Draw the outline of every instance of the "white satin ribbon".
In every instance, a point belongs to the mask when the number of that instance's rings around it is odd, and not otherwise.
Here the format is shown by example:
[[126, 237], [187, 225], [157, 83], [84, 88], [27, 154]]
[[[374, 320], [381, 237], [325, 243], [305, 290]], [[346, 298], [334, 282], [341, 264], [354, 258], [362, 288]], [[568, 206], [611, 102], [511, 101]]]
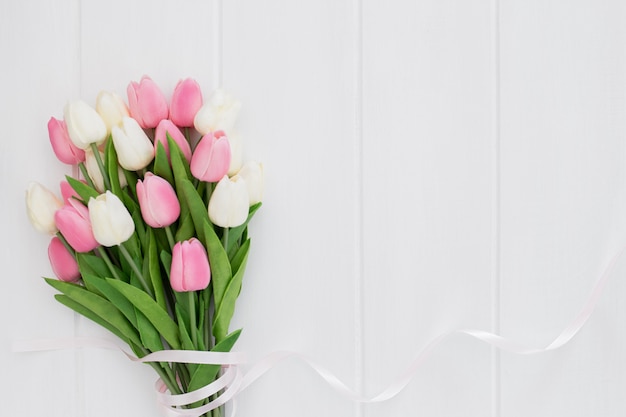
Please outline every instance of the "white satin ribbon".
[[[284, 359], [294, 357], [306, 363], [316, 372], [335, 390], [344, 396], [357, 402], [370, 403], [386, 401], [394, 397], [404, 389], [414, 377], [420, 367], [439, 344], [452, 335], [457, 334], [468, 335], [506, 352], [523, 355], [539, 354], [560, 348], [570, 342], [575, 335], [580, 331], [594, 311], [617, 261], [622, 257], [626, 249], [625, 246], [612, 258], [597, 280], [586, 302], [578, 314], [553, 341], [544, 347], [537, 348], [524, 345], [487, 331], [470, 329], [461, 329], [444, 332], [431, 340], [416, 356], [404, 372], [400, 374], [380, 393], [372, 397], [362, 396], [348, 387], [331, 372], [308, 357], [300, 353], [288, 351], [277, 351], [269, 354], [257, 362], [243, 375], [238, 366], [246, 362], [244, 354], [237, 352], [212, 352], [164, 350], [152, 353], [142, 358], [137, 358], [115, 342], [100, 339], [86, 338], [48, 339], [14, 342], [13, 351], [22, 352], [62, 349], [82, 347], [94, 347], [121, 350], [131, 360], [137, 362], [172, 362], [222, 365], [222, 374], [217, 380], [193, 392], [176, 395], [167, 392], [165, 384], [159, 379], [155, 386], [159, 408], [165, 417], [197, 417], [228, 402]], [[202, 400], [214, 396], [212, 401], [200, 407], [189, 409], [178, 407]]]

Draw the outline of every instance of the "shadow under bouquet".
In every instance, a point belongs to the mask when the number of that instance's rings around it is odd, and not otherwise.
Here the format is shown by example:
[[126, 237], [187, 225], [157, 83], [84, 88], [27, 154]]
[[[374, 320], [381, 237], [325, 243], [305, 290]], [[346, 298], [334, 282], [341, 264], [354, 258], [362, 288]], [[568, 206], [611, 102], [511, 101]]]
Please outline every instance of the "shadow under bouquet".
[[[205, 103], [198, 83], [191, 78], [178, 82], [169, 103], [160, 89], [149, 77], [128, 85], [128, 105], [114, 93], [100, 92], [94, 108], [82, 101], [69, 102], [64, 109], [64, 120], [50, 119], [48, 129], [53, 151], [60, 161], [74, 166], [74, 174], [61, 183], [62, 199], [38, 183], [30, 183], [26, 199], [29, 218], [36, 229], [52, 235], [47, 254], [58, 279], [45, 278], [46, 282], [61, 293], [55, 296], [59, 302], [107, 329], [129, 346], [138, 358], [162, 351], [197, 351], [230, 352], [242, 330], [228, 331], [241, 288], [249, 250], [248, 223], [260, 206], [263, 187], [263, 167], [257, 162], [242, 163], [240, 141], [231, 131], [241, 104], [219, 89]], [[224, 412], [217, 398], [224, 389], [224, 383], [205, 395], [188, 395], [201, 392], [221, 377], [223, 367], [218, 363], [189, 363], [166, 360], [146, 362], [157, 372], [164, 392], [168, 390], [172, 397], [161, 404], [166, 415], [189, 416], [216, 416]]]

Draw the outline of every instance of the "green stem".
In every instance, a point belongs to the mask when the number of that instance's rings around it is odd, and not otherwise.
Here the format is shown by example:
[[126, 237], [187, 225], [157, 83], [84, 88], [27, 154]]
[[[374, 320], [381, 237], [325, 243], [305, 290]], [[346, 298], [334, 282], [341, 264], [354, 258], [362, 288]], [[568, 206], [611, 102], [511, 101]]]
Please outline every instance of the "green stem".
[[229, 228], [227, 227], [223, 229], [222, 240], [222, 244], [225, 250], [228, 250], [229, 231]]
[[210, 201], [211, 196], [215, 185], [214, 183], [206, 183], [206, 202], [207, 208]]
[[212, 327], [210, 309], [210, 302], [212, 290], [212, 286], [210, 285], [203, 291], [203, 295], [205, 298], [205, 309], [204, 332], [204, 340], [205, 346], [207, 350], [211, 350], [213, 348], [212, 343]]
[[107, 190], [111, 190], [111, 185], [106, 171], [98, 149], [95, 143], [91, 143], [90, 145], [99, 168], [102, 174], [104, 182], [105, 187]]
[[114, 278], [118, 280], [121, 280], [120, 276], [117, 274], [116, 270], [113, 265], [110, 258], [107, 253], [105, 249], [101, 246], [97, 247], [98, 252], [107, 265]]
[[188, 294], [189, 313], [190, 321], [190, 330], [191, 334], [192, 342], [194, 349], [198, 349], [197, 334], [196, 313], [195, 308], [195, 291], [189, 291]]
[[147, 293], [154, 299], [154, 294], [152, 290], [148, 285], [142, 273], [139, 269], [134, 260], [128, 251], [122, 243], [118, 246], [121, 252], [126, 259], [137, 276], [142, 285]]
[[[147, 362], [157, 373], [161, 379], [166, 385], [172, 394], [180, 394], [182, 393], [176, 381], [175, 376], [170, 368], [167, 363], [157, 362]], [[138, 348], [143, 352], [144, 356], [150, 353], [147, 349], [143, 347]]]
[[94, 185], [92, 180], [89, 175], [87, 170], [84, 164], [84, 162], [80, 162], [78, 166], [84, 178], [87, 183], [91, 188], [96, 189], [95, 185]]
[[170, 248], [172, 251], [175, 244], [174, 236], [173, 235], [170, 226], [166, 226], [165, 229]]

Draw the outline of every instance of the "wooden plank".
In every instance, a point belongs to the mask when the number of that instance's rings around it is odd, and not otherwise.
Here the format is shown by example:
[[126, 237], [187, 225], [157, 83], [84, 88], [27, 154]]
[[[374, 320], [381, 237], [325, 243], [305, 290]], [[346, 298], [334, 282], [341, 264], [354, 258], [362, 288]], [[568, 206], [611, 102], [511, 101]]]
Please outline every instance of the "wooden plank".
[[55, 158], [48, 140], [47, 123], [50, 116], [61, 117], [67, 95], [77, 91], [76, 77], [78, 68], [76, 35], [78, 27], [77, 10], [75, 3], [69, 3], [61, 9], [44, 0], [28, 3], [6, 3], [0, 7], [0, 53], [4, 62], [0, 86], [4, 98], [0, 102], [0, 123], [3, 127], [3, 139], [0, 143], [0, 185], [3, 195], [1, 224], [5, 243], [0, 254], [3, 267], [3, 301], [0, 305], [0, 365], [4, 371], [0, 394], [4, 415], [65, 417], [77, 415], [76, 361], [73, 351], [63, 351], [28, 353], [13, 353], [10, 348], [13, 342], [45, 338], [72, 337], [74, 333], [74, 318], [72, 313], [61, 306], [53, 298], [54, 291], [43, 282], [41, 275], [53, 276], [46, 254], [50, 237], [36, 232], [29, 223], [24, 204], [25, 191], [30, 181], [38, 181], [59, 194], [59, 182], [69, 170]]
[[[462, 328], [491, 329], [492, 141], [492, 105], [491, 10], [488, 1], [481, 4], [460, 1], [388, 2], [363, 1], [363, 248], [365, 348], [365, 389], [371, 394], [381, 391], [401, 372], [405, 370], [418, 352], [433, 338], [446, 331]], [[487, 346], [461, 336], [455, 336], [439, 347], [427, 361], [407, 388], [396, 398], [386, 403], [365, 408], [367, 416], [443, 415], [450, 416], [489, 415], [491, 405], [491, 352]]]
[[[265, 204], [251, 227], [253, 242], [248, 272], [234, 321], [244, 329], [238, 346], [255, 360], [270, 351], [286, 349], [305, 353], [326, 366], [350, 386], [354, 386], [354, 252], [355, 226], [353, 221], [355, 196], [353, 143], [354, 135], [353, 117], [351, 8], [349, 3], [328, 0], [312, 2], [290, 2], [271, 0], [262, 2], [253, 1], [223, 2], [223, 86], [243, 102], [239, 126], [246, 158], [262, 160], [266, 170]], [[237, 411], [243, 415], [306, 416], [351, 416], [354, 405], [336, 394], [310, 369], [297, 360], [290, 360], [277, 367], [240, 395]]]
[[[624, 136], [626, 129], [624, 114], [625, 56], [624, 7], [619, 1], [597, 2], [530, 1], [526, 2], [503, 2], [501, 10], [502, 126], [502, 331], [504, 335], [534, 346], [545, 346], [575, 317], [609, 259], [624, 242]], [[565, 348], [545, 355], [526, 357], [502, 356], [502, 416], [554, 416], [623, 415], [626, 403], [619, 389], [624, 386], [626, 365], [623, 354], [626, 338], [620, 312], [624, 291], [621, 281], [625, 268], [622, 259], [594, 315], [582, 332]]]

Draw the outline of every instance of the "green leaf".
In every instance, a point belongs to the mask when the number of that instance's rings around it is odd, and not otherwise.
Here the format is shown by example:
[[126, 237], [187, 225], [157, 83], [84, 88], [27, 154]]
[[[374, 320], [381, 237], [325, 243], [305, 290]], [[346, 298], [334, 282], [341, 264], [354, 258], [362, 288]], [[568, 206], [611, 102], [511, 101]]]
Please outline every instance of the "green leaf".
[[241, 246], [233, 258], [231, 262], [231, 267], [233, 271], [239, 271], [243, 262], [248, 259], [247, 258], [251, 242], [248, 238]]
[[[117, 330], [117, 332], [124, 336], [124, 340], [128, 340], [141, 346], [141, 342], [135, 329], [132, 325], [116, 307], [109, 301], [93, 293], [78, 285], [49, 278], [44, 278], [47, 283], [74, 301], [92, 312]], [[92, 317], [86, 316], [91, 319]]]
[[228, 285], [232, 278], [231, 266], [227, 255], [221, 242], [215, 233], [212, 226], [204, 222], [204, 227], [206, 239], [206, 243], [212, 277], [211, 278], [213, 289], [216, 311], [219, 310]]
[[157, 247], [154, 234], [151, 228], [148, 228], [149, 241], [146, 261], [148, 265], [148, 272], [155, 294], [157, 303], [159, 304], [164, 311], [167, 311], [167, 307], [163, 288], [163, 284], [157, 251]]
[[78, 180], [69, 176], [66, 176], [66, 179], [70, 185], [83, 201], [84, 204], [87, 205], [91, 197], [96, 198], [101, 194], [97, 190]]
[[152, 324], [146, 317], [146, 316], [136, 309], [137, 324], [139, 329], [140, 337], [144, 347], [148, 349], [153, 352], [156, 351], [163, 350], [163, 344], [159, 333]]
[[177, 187], [178, 189], [178, 181], [185, 179], [190, 179], [191, 175], [188, 162], [182, 153], [177, 143], [167, 134], [168, 146], [170, 153], [170, 157], [172, 170]]
[[131, 191], [132, 197], [135, 201], [138, 201], [136, 191], [136, 184], [138, 179], [138, 175], [134, 172], [123, 169], [124, 170], [122, 170], [126, 179], [126, 181], [128, 185], [127, 189]]
[[[173, 174], [167, 154], [163, 145], [161, 142], [158, 142], [156, 150], [154, 164], [154, 174], [163, 178], [167, 180], [170, 184], [174, 185], [174, 179]], [[169, 136], [169, 133], [166, 134]]]
[[62, 304], [94, 322], [104, 328], [108, 330], [120, 339], [125, 342], [131, 345], [125, 335], [120, 332], [117, 328], [81, 304], [75, 301], [66, 295], [62, 294], [55, 294], [54, 296], [56, 300]]
[[232, 250], [234, 245], [238, 242], [244, 232], [250, 221], [258, 209], [261, 207], [262, 203], [260, 202], [253, 205], [249, 207], [249, 213], [246, 221], [241, 225], [236, 227], [230, 228], [229, 233], [229, 239], [226, 251], [230, 254]]
[[[188, 388], [189, 392], [200, 388], [208, 384], [214, 380], [222, 365], [204, 364], [200, 364], [193, 374]], [[219, 352], [230, 352], [240, 335], [241, 329], [232, 332], [232, 333], [227, 336], [210, 351]]]
[[175, 240], [179, 242], [184, 241], [189, 239], [195, 235], [195, 230], [193, 221], [191, 213], [187, 212], [185, 216], [180, 219], [178, 229], [175, 235]]
[[119, 178], [119, 167], [117, 155], [112, 138], [106, 142], [105, 149], [105, 153], [104, 162], [111, 186], [111, 192], [117, 196], [121, 198], [122, 196], [122, 190]]
[[180, 349], [180, 343], [178, 335], [178, 327], [162, 307], [144, 291], [124, 282], [111, 279], [106, 279], [110, 284], [127, 298], [138, 310], [142, 312], [173, 349]]
[[172, 257], [170, 253], [165, 251], [161, 251], [160, 256], [161, 262], [166, 272], [168, 280], [169, 280], [169, 275], [171, 267]]
[[[113, 275], [105, 261], [101, 258], [87, 253], [77, 253], [76, 255], [81, 275], [90, 274], [102, 277], [112, 277]], [[122, 273], [120, 270], [116, 272]]]
[[95, 288], [119, 310], [129, 321], [138, 330], [137, 318], [135, 309], [131, 302], [108, 283], [104, 278], [97, 277], [89, 274], [83, 275], [83, 280], [88, 288]]
[[179, 186], [192, 218], [199, 239], [204, 242], [205, 241], [204, 226], [206, 224], [210, 224], [208, 216], [207, 208], [198, 192], [191, 182], [186, 179], [181, 179]]
[[239, 267], [227, 287], [222, 301], [218, 307], [216, 303], [216, 311], [213, 326], [213, 334], [218, 342], [224, 338], [228, 332], [228, 328], [231, 320], [234, 313], [236, 301], [240, 293], [244, 274], [248, 256], [249, 239], [244, 244], [236, 257], [241, 253], [241, 259], [238, 260]]

